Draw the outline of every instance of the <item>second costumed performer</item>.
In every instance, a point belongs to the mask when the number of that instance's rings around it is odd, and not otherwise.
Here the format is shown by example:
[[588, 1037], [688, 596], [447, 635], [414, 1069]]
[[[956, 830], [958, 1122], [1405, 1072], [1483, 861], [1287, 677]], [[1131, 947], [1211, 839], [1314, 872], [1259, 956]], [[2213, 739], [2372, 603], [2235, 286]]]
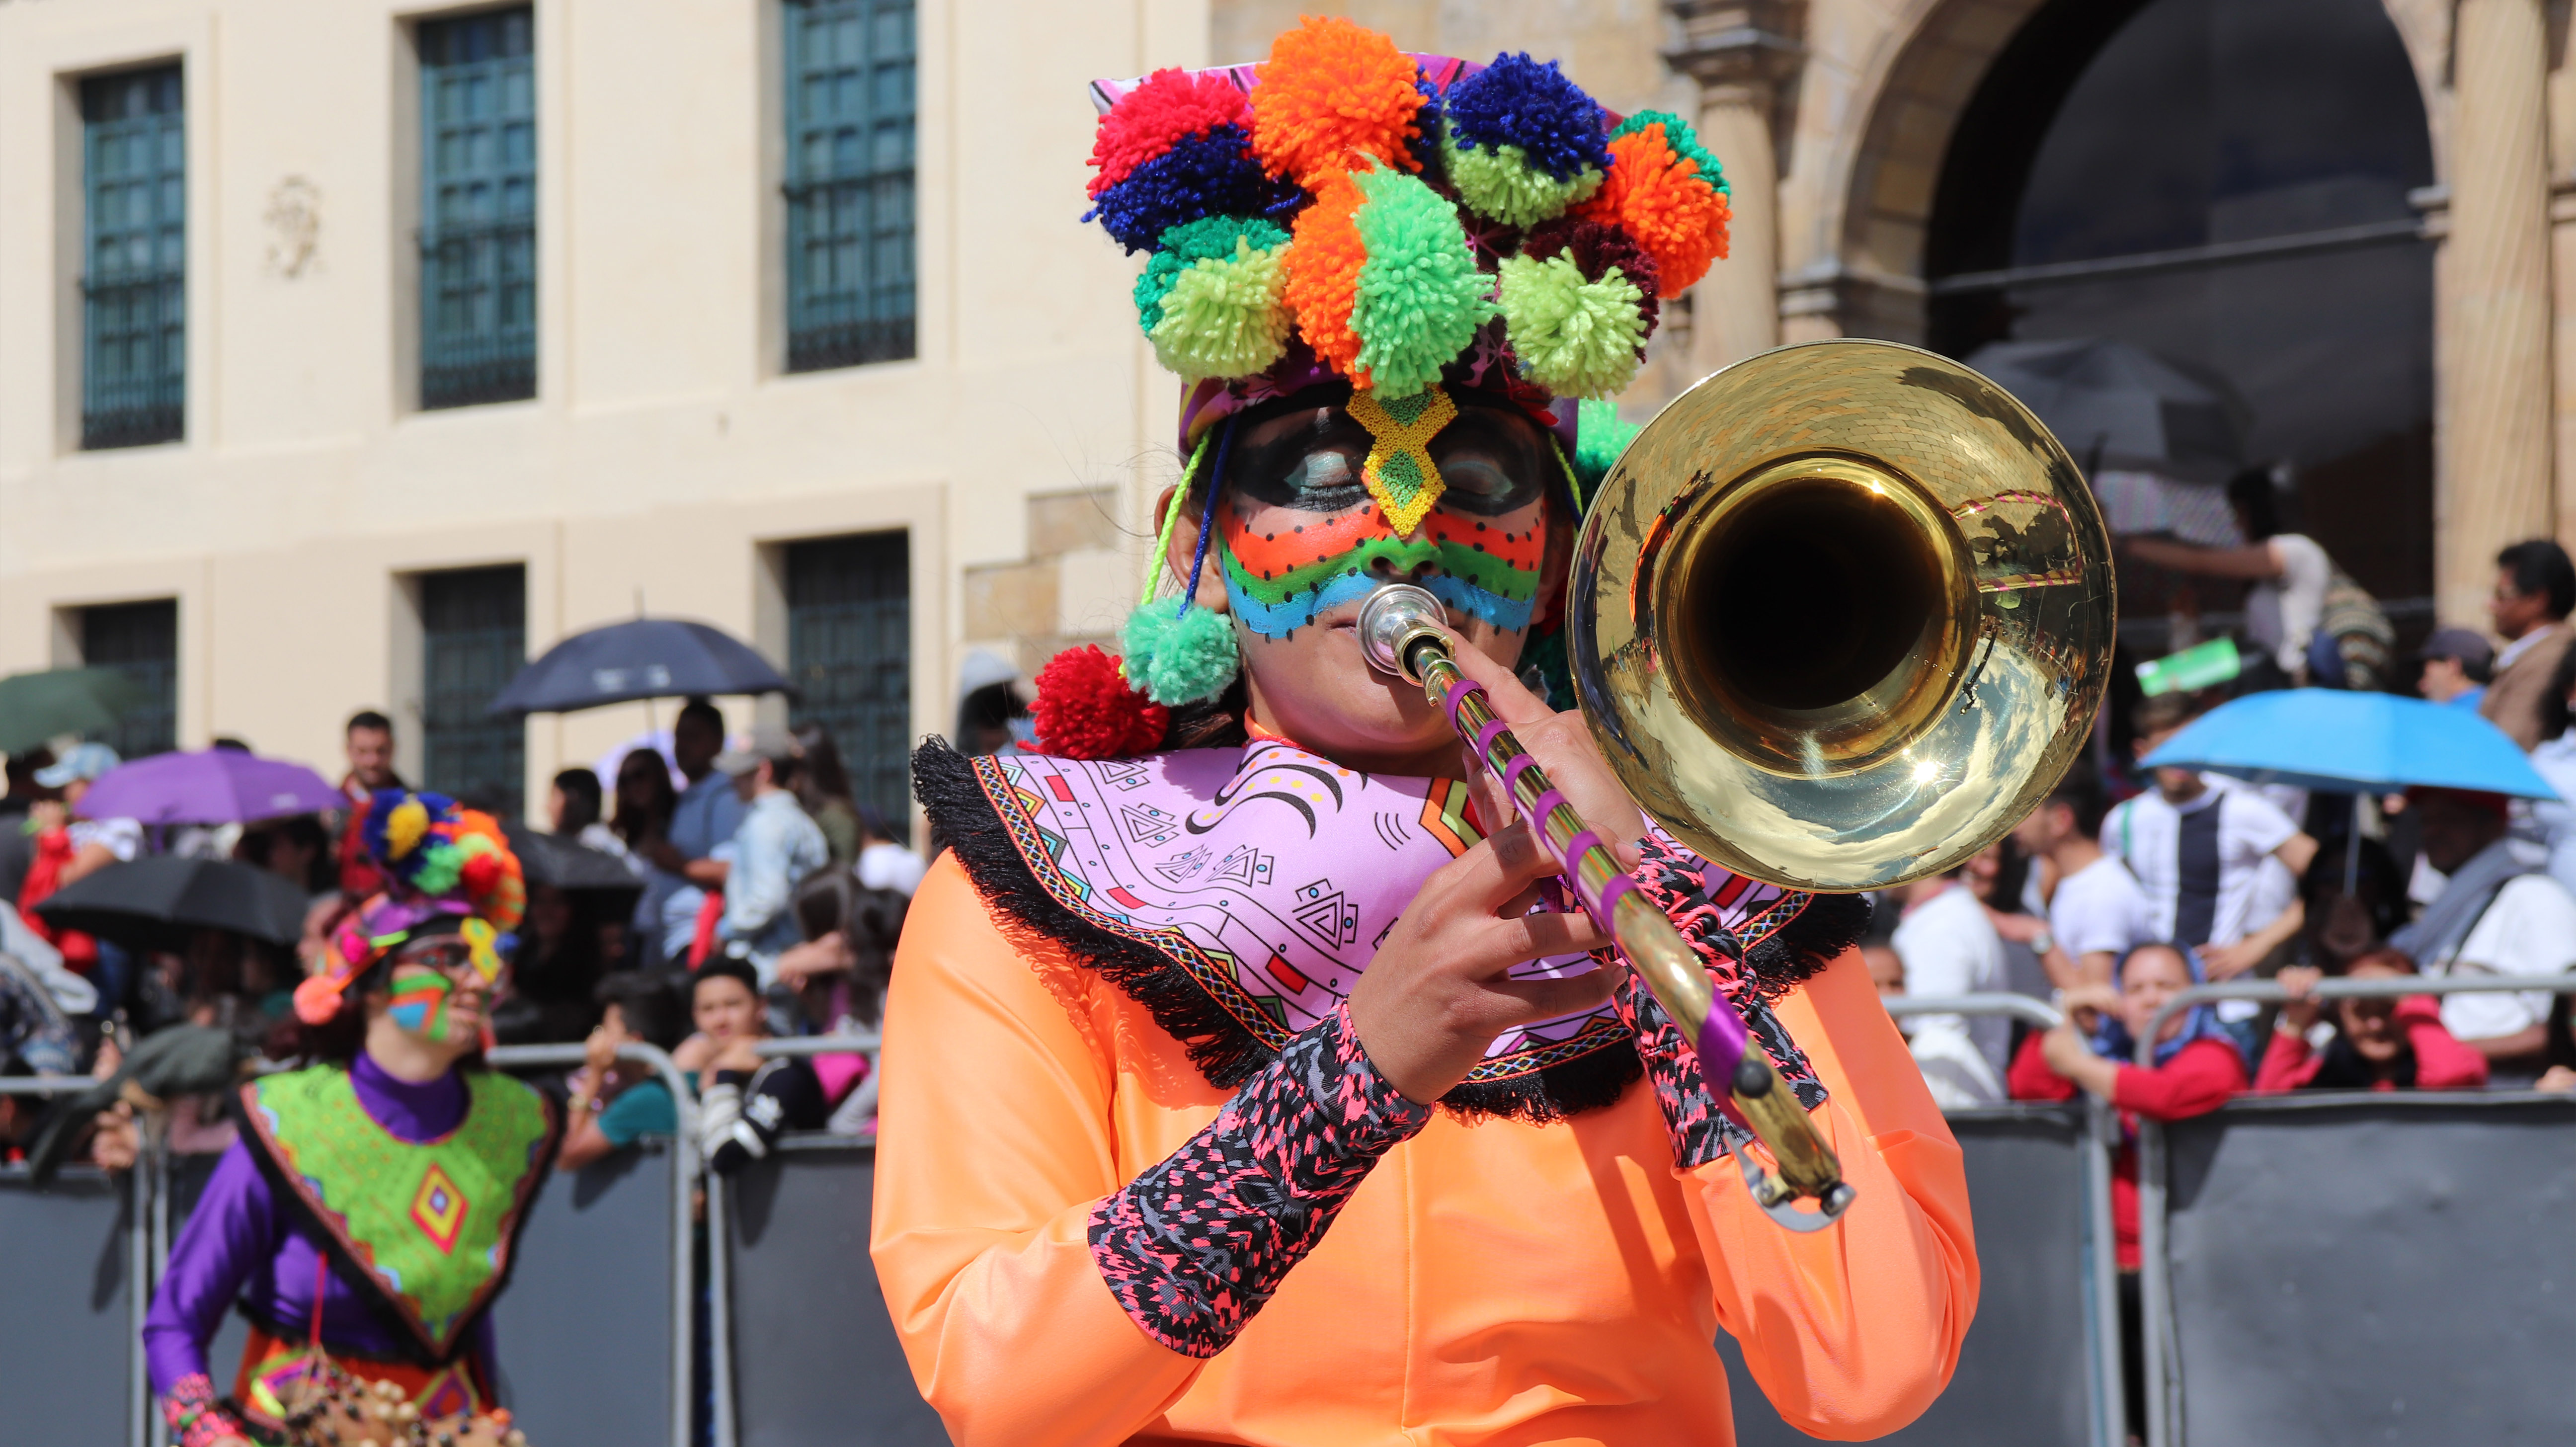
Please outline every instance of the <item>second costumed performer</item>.
[[[526, 904], [521, 869], [492, 819], [433, 794], [376, 794], [363, 826], [367, 852], [389, 887], [346, 919], [333, 936], [325, 969], [305, 979], [294, 998], [310, 1064], [242, 1087], [242, 1138], [224, 1155], [178, 1240], [143, 1330], [149, 1371], [179, 1447], [305, 1439], [325, 1388], [360, 1387], [380, 1422], [328, 1424], [348, 1440], [410, 1440], [412, 1424], [480, 1422], [472, 1441], [506, 1434], [508, 1416], [493, 1409], [490, 1307], [510, 1272], [519, 1224], [558, 1142], [554, 1107], [533, 1087], [481, 1067], [490, 1003], [503, 982], [507, 936]], [[224, 1312], [238, 1304], [253, 1330], [228, 1396], [219, 1397], [205, 1352]]]
[[[1657, 311], [1724, 251], [1719, 167], [1676, 116], [1609, 117], [1551, 65], [1414, 57], [1347, 21], [1308, 20], [1260, 65], [1103, 84], [1093, 199], [1113, 238], [1150, 256], [1135, 295], [1157, 355], [1184, 378], [1184, 481], [1165, 498], [1158, 572], [1176, 591], [1139, 606], [1118, 662], [1093, 649], [1060, 655], [1038, 682], [1038, 754], [966, 759], [934, 743], [916, 755], [917, 789], [951, 849], [919, 888], [891, 980], [872, 1253], [916, 1380], [959, 1444], [1727, 1442], [1733, 1434], [1716, 1333], [1736, 1337], [1758, 1386], [1791, 1423], [1828, 1438], [1870, 1438], [1910, 1422], [1946, 1385], [1974, 1310], [1978, 1278], [1961, 1157], [1854, 949], [1859, 901], [1786, 892], [1722, 871], [1651, 830], [1568, 715], [1514, 680], [1558, 675], [1567, 560], [1584, 496], [1623, 440], [1602, 399], [1628, 384]], [[1831, 1228], [1797, 1235], [1764, 1216], [1728, 1156], [1747, 1141], [1702, 1084], [1691, 1048], [1587, 915], [1554, 909], [1556, 865], [1415, 688], [1369, 669], [1352, 627], [1362, 598], [1390, 577], [1422, 583], [1446, 604], [1463, 665], [1586, 820], [1632, 819], [1634, 877], [1673, 918], [1839, 1155], [1858, 1202]]]

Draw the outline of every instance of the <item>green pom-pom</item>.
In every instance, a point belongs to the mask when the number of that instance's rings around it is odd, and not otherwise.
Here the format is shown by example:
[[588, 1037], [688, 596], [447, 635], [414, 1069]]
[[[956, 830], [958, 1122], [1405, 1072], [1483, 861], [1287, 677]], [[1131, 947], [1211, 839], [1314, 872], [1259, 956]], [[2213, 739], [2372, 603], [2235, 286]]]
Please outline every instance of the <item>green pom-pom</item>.
[[1284, 275], [1280, 262], [1282, 248], [1255, 250], [1249, 237], [1238, 238], [1234, 256], [1201, 259], [1178, 274], [1160, 302], [1161, 321], [1148, 332], [1161, 365], [1190, 382], [1203, 378], [1237, 378], [1262, 372], [1283, 355], [1292, 322], [1281, 296]]
[[1590, 197], [1602, 184], [1603, 172], [1589, 165], [1562, 182], [1530, 163], [1521, 147], [1509, 144], [1461, 148], [1444, 135], [1444, 153], [1448, 177], [1459, 197], [1470, 211], [1523, 230], [1560, 216], [1573, 205]]
[[1722, 194], [1732, 194], [1720, 163], [1699, 141], [1693, 128], [1686, 120], [1670, 112], [1647, 110], [1632, 114], [1610, 133], [1610, 141], [1643, 130], [1659, 123], [1663, 126], [1666, 141], [1676, 155], [1694, 162], [1700, 176]]
[[1153, 599], [1133, 610], [1121, 634], [1128, 680], [1159, 705], [1175, 707], [1213, 697], [1230, 685], [1240, 669], [1240, 654], [1234, 630], [1225, 616], [1194, 605], [1175, 618], [1176, 599]]
[[1585, 506], [1641, 428], [1620, 418], [1615, 404], [1606, 400], [1585, 399], [1578, 403], [1577, 444], [1570, 464], [1580, 487], [1579, 505]]
[[424, 850], [424, 862], [409, 882], [411, 887], [426, 895], [441, 896], [457, 888], [465, 852], [453, 843], [440, 842], [429, 846]]
[[1636, 373], [1646, 332], [1642, 291], [1613, 266], [1598, 281], [1586, 281], [1571, 257], [1561, 254], [1541, 261], [1523, 257], [1505, 258], [1499, 265], [1501, 306], [1511, 345], [1523, 375], [1560, 396], [1601, 397], [1624, 390]]
[[1164, 320], [1166, 297], [1180, 276], [1202, 260], [1228, 260], [1237, 257], [1240, 243], [1248, 241], [1253, 250], [1274, 250], [1287, 244], [1289, 234], [1270, 220], [1214, 215], [1167, 228], [1158, 239], [1158, 247], [1132, 291], [1142, 329], [1149, 337]]
[[1357, 274], [1351, 327], [1361, 341], [1356, 363], [1369, 374], [1372, 388], [1389, 399], [1415, 395], [1439, 379], [1441, 369], [1468, 348], [1477, 329], [1496, 314], [1487, 278], [1477, 270], [1456, 206], [1409, 173], [1379, 169], [1356, 178], [1366, 199], [1353, 218], [1367, 257]]

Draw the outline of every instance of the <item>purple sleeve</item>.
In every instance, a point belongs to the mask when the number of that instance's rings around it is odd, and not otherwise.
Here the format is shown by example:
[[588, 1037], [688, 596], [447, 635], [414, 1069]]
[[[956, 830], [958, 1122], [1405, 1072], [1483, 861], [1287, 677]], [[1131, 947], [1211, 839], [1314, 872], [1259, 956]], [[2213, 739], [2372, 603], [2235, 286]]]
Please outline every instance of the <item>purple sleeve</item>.
[[153, 1391], [164, 1395], [186, 1376], [208, 1374], [205, 1347], [252, 1273], [272, 1262], [279, 1240], [278, 1213], [267, 1183], [245, 1143], [237, 1142], [224, 1153], [192, 1214], [172, 1246], [167, 1272], [155, 1295], [142, 1332]]
[[1359, 1045], [1345, 1006], [1297, 1038], [1223, 1106], [1211, 1124], [1094, 1210], [1088, 1233], [1092, 1253], [1113, 1296], [1147, 1336], [1172, 1351], [1201, 1359], [1219, 1354], [1269, 1299], [1285, 1276], [1315, 1245], [1379, 1157], [1423, 1128], [1434, 1108], [1410, 1102], [1378, 1072]]

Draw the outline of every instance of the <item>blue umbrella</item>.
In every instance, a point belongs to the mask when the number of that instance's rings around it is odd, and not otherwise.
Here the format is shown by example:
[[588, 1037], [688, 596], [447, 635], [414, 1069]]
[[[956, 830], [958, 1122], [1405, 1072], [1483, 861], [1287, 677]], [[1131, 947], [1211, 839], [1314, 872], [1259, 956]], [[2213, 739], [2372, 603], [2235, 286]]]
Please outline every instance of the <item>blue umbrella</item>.
[[642, 618], [586, 631], [563, 640], [520, 671], [486, 709], [492, 715], [568, 712], [651, 698], [795, 692], [777, 670], [753, 648], [708, 625], [682, 620]]
[[2387, 793], [2418, 786], [2478, 791], [2545, 800], [2559, 797], [2508, 736], [2471, 711], [2388, 694], [2310, 688], [2258, 693], [2228, 702], [2187, 726], [2142, 761], [2148, 766], [2204, 769], [2264, 784], [2285, 784], [2319, 791]]

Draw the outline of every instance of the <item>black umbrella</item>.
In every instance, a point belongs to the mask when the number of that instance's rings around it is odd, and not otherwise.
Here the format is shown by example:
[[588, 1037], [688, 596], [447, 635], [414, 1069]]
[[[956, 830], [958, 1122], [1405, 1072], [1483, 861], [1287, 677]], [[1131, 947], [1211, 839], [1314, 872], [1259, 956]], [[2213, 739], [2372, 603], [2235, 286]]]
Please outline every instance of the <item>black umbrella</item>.
[[545, 884], [566, 892], [584, 894], [594, 898], [607, 918], [625, 918], [643, 891], [644, 883], [624, 863], [604, 852], [558, 836], [540, 833], [512, 821], [502, 825], [509, 845], [519, 859], [525, 879], [530, 885]]
[[492, 702], [486, 712], [495, 715], [574, 711], [653, 698], [795, 692], [777, 670], [753, 648], [706, 624], [673, 619], [638, 619], [577, 634], [560, 642], [520, 671]]
[[2221, 483], [2240, 468], [2250, 408], [2226, 380], [2117, 340], [2095, 339], [1990, 342], [1965, 361], [2028, 406], [2088, 469], [2137, 470], [2190, 482]]
[[300, 940], [309, 899], [302, 890], [271, 871], [243, 863], [176, 856], [151, 856], [105, 867], [60, 889], [36, 907], [38, 915], [55, 928], [82, 931], [133, 949], [184, 951], [190, 934], [200, 927], [226, 930], [289, 948]]

